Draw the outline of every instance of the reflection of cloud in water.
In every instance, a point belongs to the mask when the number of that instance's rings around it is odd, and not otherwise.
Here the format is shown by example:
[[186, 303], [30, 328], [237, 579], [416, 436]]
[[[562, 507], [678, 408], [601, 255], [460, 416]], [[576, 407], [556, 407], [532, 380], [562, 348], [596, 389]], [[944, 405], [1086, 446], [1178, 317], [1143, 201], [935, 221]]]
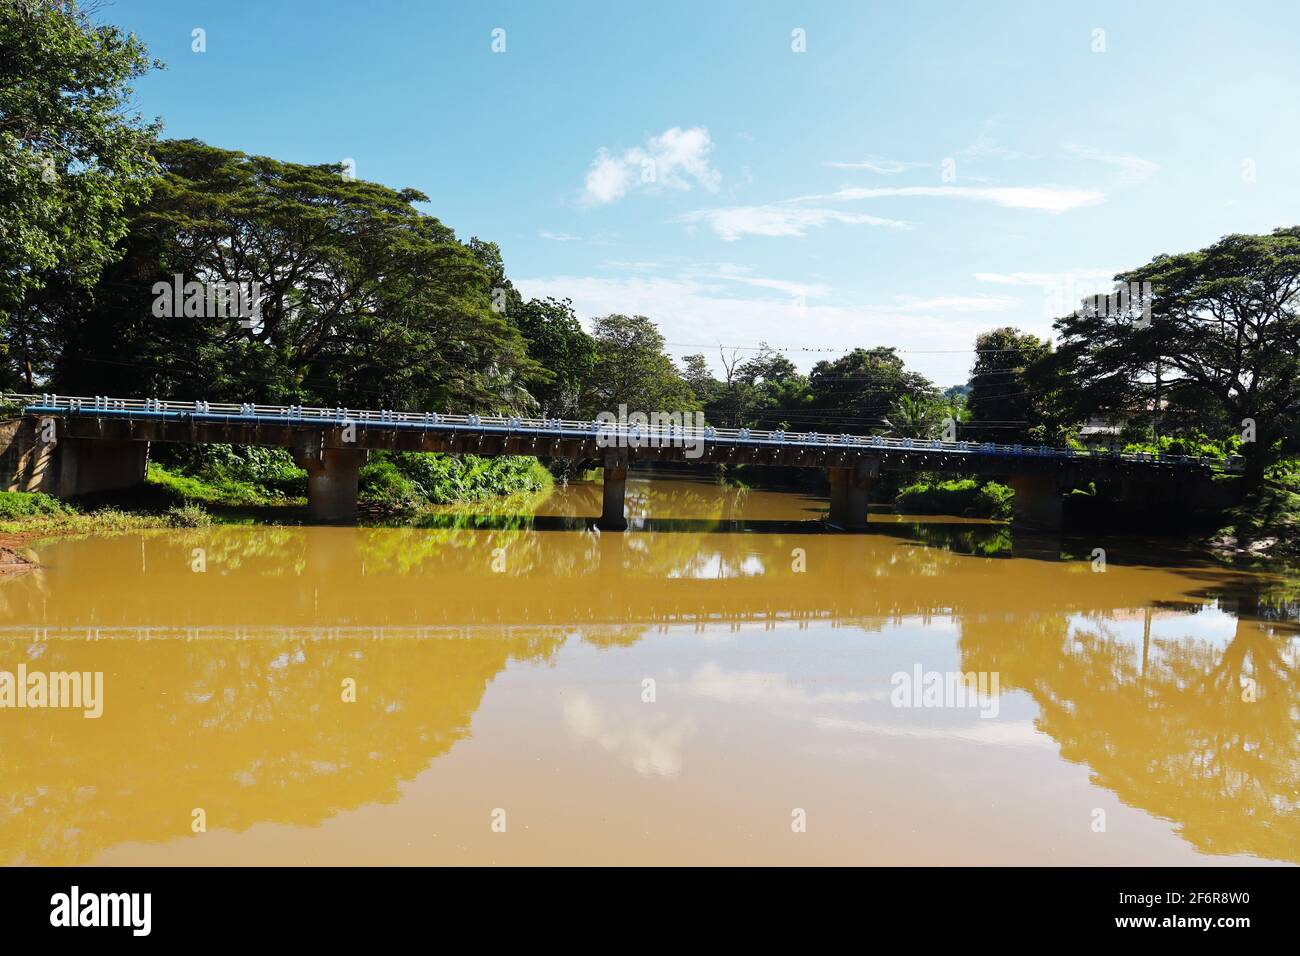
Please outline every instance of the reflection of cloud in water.
[[704, 558], [693, 561], [686, 567], [671, 569], [667, 575], [668, 579], [692, 578], [697, 579], [720, 579], [758, 576], [766, 573], [767, 568], [762, 556], [755, 554], [747, 555], [736, 563], [730, 561], [724, 562], [723, 555], [716, 553]]
[[593, 742], [641, 775], [678, 776], [682, 768], [682, 748], [685, 742], [696, 730], [693, 719], [685, 717], [674, 720], [652, 710], [655, 705], [637, 704], [638, 711], [616, 713], [610, 708], [605, 708], [585, 694], [578, 694], [565, 701], [563, 712], [564, 721], [575, 741], [580, 743]]
[[821, 730], [882, 737], [940, 740], [1000, 746], [1056, 747], [1054, 741], [1028, 721], [994, 721], [978, 719], [978, 711], [967, 712], [974, 718], [968, 725], [916, 726], [859, 720], [829, 715], [826, 711], [836, 706], [882, 704], [889, 700], [891, 691], [883, 689], [866, 692], [846, 691], [812, 691], [781, 673], [753, 671], [725, 671], [711, 662], [694, 672], [689, 687], [697, 695], [725, 703], [749, 703], [762, 705], [783, 717], [809, 723]]
[[730, 703], [746, 701], [760, 703], [810, 705], [822, 703], [846, 704], [888, 700], [889, 692], [884, 690], [870, 692], [828, 691], [812, 692], [806, 687], [791, 680], [785, 674], [754, 671], [724, 671], [717, 664], [709, 663], [697, 670], [691, 680], [690, 689], [699, 696]]
[[1237, 632], [1238, 617], [1216, 605], [1204, 605], [1194, 613], [1174, 610], [1152, 610], [1148, 609], [1118, 610], [1105, 614], [1072, 614], [1068, 620], [1072, 638], [1080, 632], [1101, 634], [1110, 639], [1139, 649], [1143, 644], [1146, 621], [1150, 620], [1150, 639], [1164, 641], [1200, 640], [1215, 648], [1224, 649], [1230, 644]]
[[1041, 732], [1029, 721], [1004, 722], [994, 721], [976, 721], [967, 726], [942, 726], [910, 727], [824, 717], [818, 717], [813, 723], [822, 730], [848, 732], [865, 735], [955, 741], [1001, 746], [1021, 746], [1055, 748], [1056, 742]]

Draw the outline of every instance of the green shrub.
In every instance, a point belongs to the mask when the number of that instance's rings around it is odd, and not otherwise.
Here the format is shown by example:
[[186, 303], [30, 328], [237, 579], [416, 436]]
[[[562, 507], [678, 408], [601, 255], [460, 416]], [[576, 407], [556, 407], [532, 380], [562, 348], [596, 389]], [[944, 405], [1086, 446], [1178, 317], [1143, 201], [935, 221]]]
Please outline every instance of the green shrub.
[[1239, 435], [1233, 435], [1226, 439], [1218, 440], [1211, 439], [1203, 433], [1198, 432], [1194, 434], [1176, 437], [1170, 436], [1161, 436], [1158, 442], [1146, 440], [1127, 442], [1123, 448], [1123, 453], [1158, 453], [1162, 455], [1184, 455], [1195, 457], [1225, 458], [1231, 455], [1240, 454], [1241, 440]]
[[359, 484], [360, 496], [394, 510], [407, 511], [417, 509], [426, 499], [420, 486], [402, 473], [391, 459], [377, 454], [360, 469]]
[[154, 457], [156, 464], [170, 474], [198, 480], [211, 488], [206, 498], [232, 504], [253, 504], [275, 499], [300, 498], [306, 495], [307, 473], [295, 464], [289, 449], [277, 447], [243, 446], [217, 443], [202, 445], [161, 447]]
[[[426, 453], [374, 451], [360, 471], [359, 491], [361, 498], [391, 510], [410, 511], [432, 504], [471, 502], [517, 493], [538, 491], [550, 485], [552, 476], [534, 458], [509, 456], [487, 458]], [[287, 449], [215, 444], [185, 448], [165, 448], [149, 466], [149, 481], [162, 485], [181, 500], [232, 506], [264, 505], [306, 496], [307, 474], [295, 465]]]
[[976, 516], [998, 519], [1008, 519], [1012, 517], [1015, 493], [1013, 489], [997, 482], [989, 481], [981, 488], [975, 497], [974, 508]]
[[223, 478], [185, 474], [155, 462], [149, 462], [147, 479], [150, 484], [159, 485], [175, 497], [187, 501], [195, 501], [213, 505], [238, 506], [255, 506], [282, 503], [286, 499], [278, 491], [245, 481]]
[[361, 495], [391, 507], [409, 509], [426, 504], [466, 503], [523, 492], [540, 491], [551, 483], [551, 476], [539, 462], [530, 457], [506, 456], [490, 458], [411, 452], [389, 453], [376, 451], [361, 472]]
[[212, 523], [212, 517], [201, 505], [191, 502], [172, 507], [168, 509], [166, 517], [169, 525], [180, 528], [192, 528], [208, 526]]
[[37, 516], [52, 516], [76, 513], [77, 509], [49, 495], [38, 492], [22, 492], [2, 491], [0, 495], [0, 519], [8, 519]]
[[904, 487], [895, 498], [895, 510], [901, 513], [965, 515], [992, 518], [1005, 518], [1010, 516], [1014, 492], [1009, 488], [995, 482], [988, 482], [982, 486], [974, 479], [958, 479], [936, 482], [919, 481]]

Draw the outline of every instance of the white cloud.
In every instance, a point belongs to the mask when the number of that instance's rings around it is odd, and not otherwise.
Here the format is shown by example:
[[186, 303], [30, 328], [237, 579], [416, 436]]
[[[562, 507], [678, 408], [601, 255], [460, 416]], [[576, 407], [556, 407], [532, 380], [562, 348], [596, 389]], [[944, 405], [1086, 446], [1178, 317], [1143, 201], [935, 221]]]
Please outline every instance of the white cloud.
[[642, 260], [605, 260], [600, 263], [601, 268], [610, 269], [618, 269], [636, 272], [650, 272], [657, 271], [663, 267], [661, 263]]
[[1033, 303], [995, 297], [899, 297], [885, 306], [844, 302], [836, 292], [812, 282], [802, 283], [790, 278], [722, 271], [705, 267], [690, 273], [674, 275], [638, 274], [517, 278], [514, 283], [526, 297], [569, 297], [583, 320], [614, 313], [647, 315], [657, 323], [668, 344], [668, 352], [678, 357], [698, 351], [712, 357], [719, 345], [755, 346], [762, 341], [784, 351], [804, 371], [818, 360], [832, 358], [858, 346], [894, 346], [904, 350], [907, 365], [944, 386], [967, 380], [972, 355], [954, 350], [970, 348], [976, 336], [988, 328], [996, 303], [997, 324], [1013, 324], [1046, 338], [1052, 334], [1051, 317]]
[[586, 176], [584, 191], [584, 201], [593, 204], [601, 204], [611, 202], [623, 196], [629, 187], [632, 175], [631, 165], [621, 158], [612, 156], [602, 147]]
[[1023, 272], [1001, 273], [980, 272], [973, 275], [977, 281], [1001, 285], [1021, 287], [1036, 287], [1042, 291], [1041, 314], [1043, 318], [1052, 319], [1074, 310], [1085, 297], [1108, 292], [1113, 288], [1113, 276], [1119, 271], [1112, 269], [1077, 268], [1058, 272]]
[[987, 158], [1007, 160], [1023, 160], [1037, 158], [1029, 154], [1005, 147], [986, 130], [997, 127], [995, 123], [985, 123], [986, 129], [980, 133], [974, 142], [960, 151], [958, 155], [968, 158]]
[[735, 241], [746, 235], [777, 237], [788, 236], [801, 237], [807, 235], [807, 230], [833, 223], [881, 226], [900, 229], [910, 228], [908, 222], [863, 214], [849, 213], [832, 209], [799, 207], [782, 204], [726, 207], [697, 210], [679, 217], [678, 221], [688, 223], [706, 223], [723, 241]]
[[1052, 272], [974, 273], [977, 281], [1006, 285], [1047, 288], [1073, 282], [1101, 280], [1109, 280], [1116, 274], [1116, 270], [1082, 268], [1060, 272]]
[[830, 287], [816, 283], [806, 283], [754, 275], [751, 268], [729, 263], [721, 263], [710, 267], [706, 265], [683, 272], [683, 278], [720, 281], [737, 283], [757, 288], [771, 289], [791, 296], [816, 297], [823, 297], [831, 293]]
[[1031, 721], [994, 721], [976, 720], [966, 725], [913, 727], [819, 716], [814, 722], [820, 729], [872, 736], [971, 742], [995, 746], [1016, 746], [1053, 748], [1057, 745], [1052, 738], [1039, 730]]
[[1065, 149], [1075, 157], [1101, 163], [1119, 169], [1121, 183], [1130, 184], [1138, 184], [1152, 177], [1160, 168], [1159, 164], [1141, 157], [1130, 155], [1106, 153], [1090, 145], [1068, 144]]
[[829, 161], [824, 164], [830, 168], [852, 169], [861, 169], [884, 175], [892, 175], [912, 169], [937, 166], [935, 163], [901, 161], [873, 155], [869, 156], [858, 162], [847, 162]]
[[670, 718], [661, 713], [650, 713], [642, 706], [620, 710], [603, 707], [588, 695], [580, 693], [565, 700], [562, 711], [564, 722], [574, 741], [580, 743], [594, 743], [642, 775], [676, 776], [680, 774], [683, 763], [682, 753], [686, 742], [695, 732], [695, 725], [690, 716]]
[[620, 199], [635, 188], [653, 192], [665, 189], [688, 191], [697, 185], [709, 191], [718, 191], [722, 176], [709, 163], [712, 144], [708, 130], [702, 127], [684, 129], [673, 127], [648, 140], [644, 147], [635, 147], [616, 154], [602, 146], [587, 172], [582, 199], [588, 205], [604, 205]]
[[539, 232], [539, 237], [550, 241], [565, 242], [581, 241], [582, 237], [562, 232], [544, 231]]
[[880, 307], [883, 311], [892, 311], [905, 313], [954, 312], [970, 312], [977, 313], [1000, 312], [1020, 306], [1020, 300], [1009, 296], [982, 296], [944, 296], [925, 298], [919, 298], [908, 296], [898, 296], [899, 304]]
[[790, 202], [838, 200], [849, 201], [890, 197], [932, 197], [965, 199], [992, 203], [1008, 208], [1027, 208], [1055, 214], [1103, 202], [1107, 199], [1103, 192], [1083, 188], [1043, 185], [1028, 187], [972, 187], [950, 186], [864, 187], [844, 188], [833, 194], [798, 197]]
[[854, 691], [810, 691], [807, 686], [793, 682], [787, 675], [777, 672], [745, 671], [725, 671], [715, 663], [706, 663], [692, 675], [688, 690], [696, 695], [728, 703], [755, 703], [789, 705], [854, 704], [889, 700], [889, 692], [884, 690], [868, 692]]

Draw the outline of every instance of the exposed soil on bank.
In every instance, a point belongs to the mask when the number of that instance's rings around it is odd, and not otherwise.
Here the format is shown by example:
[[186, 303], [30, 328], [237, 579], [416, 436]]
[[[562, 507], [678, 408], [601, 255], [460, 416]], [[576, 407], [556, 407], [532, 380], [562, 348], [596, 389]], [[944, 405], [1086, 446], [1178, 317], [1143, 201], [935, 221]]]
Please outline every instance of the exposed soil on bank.
[[0, 534], [0, 575], [18, 573], [34, 568], [37, 564], [26, 555], [25, 544], [28, 538], [23, 534]]

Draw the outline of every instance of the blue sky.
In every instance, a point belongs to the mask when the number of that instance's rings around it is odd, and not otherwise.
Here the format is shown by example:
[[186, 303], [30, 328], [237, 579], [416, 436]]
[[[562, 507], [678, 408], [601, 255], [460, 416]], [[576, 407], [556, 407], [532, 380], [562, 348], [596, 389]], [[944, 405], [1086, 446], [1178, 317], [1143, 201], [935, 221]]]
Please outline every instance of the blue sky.
[[[166, 134], [304, 163], [354, 161], [358, 177], [427, 192], [430, 211], [458, 232], [499, 242], [511, 277], [526, 294], [569, 296], [584, 319], [614, 311], [647, 314], [659, 323], [675, 356], [701, 350], [716, 363], [719, 346], [782, 346], [802, 368], [858, 345], [902, 347], [908, 363], [944, 386], [966, 380], [975, 334], [1004, 323], [1049, 335], [1050, 317], [1154, 254], [1195, 250], [1230, 232], [1261, 232], [1300, 222], [1300, 3], [980, 3], [570, 2], [530, 3], [292, 0], [115, 0], [99, 16], [136, 32], [168, 67], [138, 83], [137, 106], [166, 123]], [[205, 30], [206, 53], [192, 52], [194, 29]], [[492, 51], [496, 29], [504, 30], [504, 52]]]

